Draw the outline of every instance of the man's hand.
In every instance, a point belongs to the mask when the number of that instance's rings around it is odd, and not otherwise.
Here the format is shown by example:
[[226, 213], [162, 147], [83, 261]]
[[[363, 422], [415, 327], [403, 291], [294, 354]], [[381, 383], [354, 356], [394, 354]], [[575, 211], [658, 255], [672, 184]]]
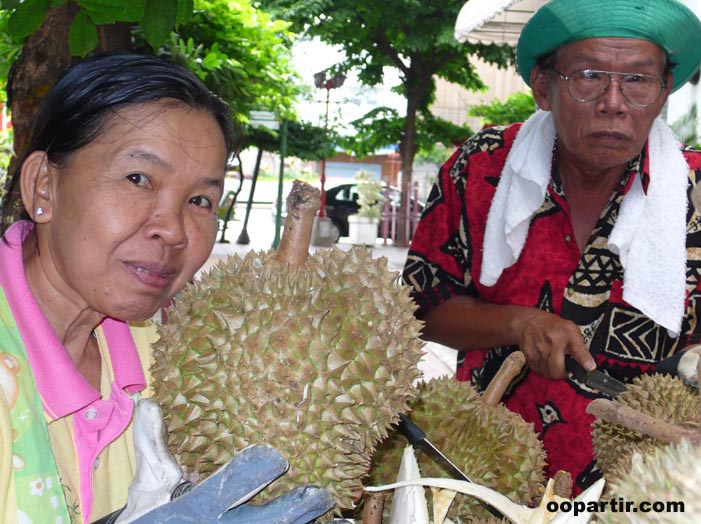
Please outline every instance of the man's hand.
[[563, 379], [567, 374], [564, 361], [564, 355], [570, 355], [588, 371], [596, 368], [595, 362], [583, 340], [582, 335], [577, 325], [556, 315], [534, 308], [520, 308], [511, 323], [519, 347], [526, 357], [526, 362], [532, 370], [541, 375], [554, 379]]

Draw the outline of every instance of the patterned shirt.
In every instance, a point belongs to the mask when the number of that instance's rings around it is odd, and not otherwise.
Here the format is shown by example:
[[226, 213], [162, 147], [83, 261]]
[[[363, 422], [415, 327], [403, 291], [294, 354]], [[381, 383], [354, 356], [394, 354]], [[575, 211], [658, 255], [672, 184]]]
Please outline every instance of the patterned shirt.
[[[470, 295], [491, 303], [533, 306], [577, 323], [600, 369], [623, 381], [654, 371], [656, 363], [680, 349], [701, 340], [699, 274], [701, 267], [701, 216], [692, 203], [692, 192], [701, 178], [701, 152], [684, 149], [684, 155], [689, 165], [687, 229], [687, 304], [680, 337], [676, 338], [622, 299], [623, 270], [618, 257], [606, 247], [623, 198], [637, 175], [646, 189], [648, 178], [647, 148], [627, 166], [626, 172], [605, 207], [583, 252], [579, 252], [570, 218], [569, 206], [557, 173], [553, 173], [544, 202], [532, 218], [527, 239], [518, 262], [506, 269], [494, 287], [486, 287], [479, 283], [486, 220], [504, 164], [521, 125], [485, 129], [463, 144], [442, 168], [412, 242], [403, 273], [404, 282], [412, 286], [419, 313], [425, 313], [455, 295]], [[548, 457], [547, 475], [552, 476], [559, 470], [569, 471], [575, 480], [577, 493], [600, 477], [593, 455], [591, 436], [593, 417], [585, 412], [587, 404], [600, 394], [571, 378], [552, 380], [526, 370], [510, 387], [504, 398], [505, 404], [533, 425], [543, 441]], [[471, 381], [479, 391], [484, 389], [507, 355], [519, 348], [512, 346], [459, 352], [457, 366], [457, 379]]]

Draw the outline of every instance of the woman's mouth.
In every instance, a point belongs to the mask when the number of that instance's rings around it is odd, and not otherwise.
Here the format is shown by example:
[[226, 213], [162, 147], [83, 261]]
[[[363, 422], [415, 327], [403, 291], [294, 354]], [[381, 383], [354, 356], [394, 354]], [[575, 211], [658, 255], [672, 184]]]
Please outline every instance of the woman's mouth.
[[128, 263], [127, 266], [132, 274], [145, 285], [159, 289], [165, 289], [171, 282], [174, 271], [161, 265], [149, 265], [133, 263]]

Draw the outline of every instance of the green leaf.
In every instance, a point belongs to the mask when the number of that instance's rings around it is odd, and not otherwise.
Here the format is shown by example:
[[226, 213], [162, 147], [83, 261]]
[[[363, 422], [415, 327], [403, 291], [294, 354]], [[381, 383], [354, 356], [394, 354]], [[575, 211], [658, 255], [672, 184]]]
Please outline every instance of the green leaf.
[[23, 38], [33, 33], [41, 24], [48, 10], [50, 0], [25, 0], [13, 11], [8, 20], [8, 31], [13, 38]]
[[154, 50], [166, 41], [175, 24], [176, 20], [178, 7], [177, 0], [147, 0], [146, 9], [144, 16], [140, 24], [143, 30], [145, 39]]
[[122, 21], [129, 22], [137, 22], [141, 20], [144, 16], [146, 10], [146, 6], [147, 0], [126, 0], [125, 5], [125, 16]]
[[143, 17], [146, 5], [146, 0], [81, 0], [80, 4], [87, 12], [92, 20], [96, 24], [109, 24], [117, 21], [132, 22], [138, 22]]
[[0, 0], [0, 5], [2, 10], [10, 10], [14, 9], [19, 5], [21, 0], [2, 0], [1, 2]]
[[176, 22], [176, 26], [180, 27], [179, 26], [188, 22], [193, 18], [194, 0], [178, 0]]
[[72, 56], [78, 56], [83, 57], [97, 46], [99, 42], [98, 32], [96, 26], [84, 10], [80, 10], [75, 17], [69, 29], [69, 49]]

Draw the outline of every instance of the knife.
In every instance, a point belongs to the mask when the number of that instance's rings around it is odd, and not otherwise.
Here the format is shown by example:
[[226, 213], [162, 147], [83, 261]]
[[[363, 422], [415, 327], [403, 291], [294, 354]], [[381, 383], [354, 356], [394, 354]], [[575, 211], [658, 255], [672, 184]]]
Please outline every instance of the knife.
[[585, 384], [590, 387], [596, 389], [605, 395], [615, 398], [626, 389], [626, 385], [622, 382], [606, 374], [599, 370], [588, 371], [571, 356], [565, 355], [565, 366], [568, 372], [578, 381]]
[[[399, 430], [414, 448], [422, 451], [454, 479], [473, 483], [473, 481], [426, 438], [426, 434], [405, 414], [399, 414], [400, 420], [397, 426]], [[494, 516], [500, 519], [505, 519], [504, 515], [494, 507], [485, 502], [478, 499], [479, 502]]]

